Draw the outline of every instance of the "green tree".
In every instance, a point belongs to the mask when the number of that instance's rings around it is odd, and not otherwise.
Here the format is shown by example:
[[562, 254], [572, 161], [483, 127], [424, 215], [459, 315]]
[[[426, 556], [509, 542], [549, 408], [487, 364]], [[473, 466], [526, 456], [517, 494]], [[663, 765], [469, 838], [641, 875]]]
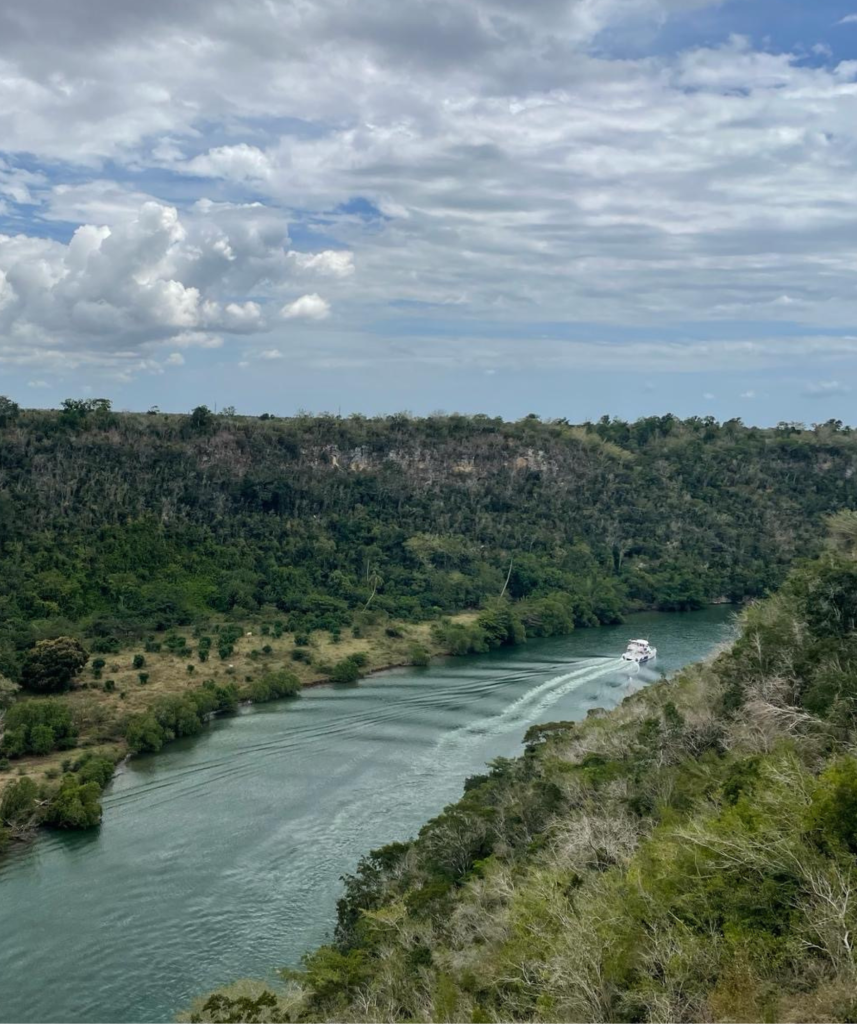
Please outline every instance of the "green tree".
[[63, 778], [59, 789], [46, 808], [44, 823], [57, 828], [80, 829], [94, 827], [100, 823], [102, 812], [100, 801], [101, 787], [97, 781], [82, 782], [73, 774], [67, 774]]
[[5, 396], [0, 396], [0, 428], [8, 426], [18, 418], [20, 410], [18, 404]]
[[21, 826], [35, 819], [38, 789], [34, 781], [27, 776], [6, 786], [0, 800], [0, 824]]
[[65, 691], [69, 688], [75, 676], [85, 665], [89, 656], [78, 640], [67, 635], [55, 639], [38, 641], [25, 657], [21, 677], [24, 687], [32, 691], [45, 693]]

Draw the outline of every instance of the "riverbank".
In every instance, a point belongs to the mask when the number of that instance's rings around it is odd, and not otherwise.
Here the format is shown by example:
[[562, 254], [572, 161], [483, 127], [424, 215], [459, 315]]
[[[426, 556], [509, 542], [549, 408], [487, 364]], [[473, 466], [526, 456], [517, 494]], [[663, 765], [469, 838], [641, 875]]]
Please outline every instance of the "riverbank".
[[[59, 698], [69, 707], [80, 742], [75, 747], [39, 757], [19, 757], [0, 772], [0, 800], [5, 787], [25, 779], [36, 785], [41, 806], [47, 806], [81, 758], [107, 758], [114, 766], [137, 752], [156, 752], [174, 739], [196, 734], [210, 719], [236, 711], [239, 704], [263, 703], [318, 686], [341, 682], [351, 683], [395, 668], [428, 664], [433, 657], [485, 651], [493, 647], [524, 642], [525, 635], [513, 611], [464, 612], [435, 622], [407, 623], [386, 621], [353, 629], [350, 636], [320, 630], [308, 636], [287, 634], [267, 623], [253, 623], [250, 628], [215, 626], [213, 631], [219, 640], [217, 660], [210, 660], [213, 639], [197, 629], [193, 634], [173, 632], [160, 642], [150, 638], [142, 653], [133, 649], [92, 660], [73, 690]], [[30, 820], [25, 828], [12, 828], [7, 837], [29, 839], [36, 832]], [[191, 723], [190, 729], [177, 725], [176, 715]], [[93, 824], [89, 814], [84, 825]]]
[[[199, 659], [206, 633], [174, 630], [165, 639], [145, 641], [116, 653], [94, 654], [71, 690], [57, 698], [68, 704], [80, 739], [75, 747], [41, 756], [26, 756], [10, 760], [6, 769], [0, 771], [0, 799], [5, 786], [28, 777], [41, 787], [53, 783], [63, 771], [63, 765], [87, 752], [112, 759], [116, 765], [132, 752], [125, 738], [123, 726], [132, 716], [148, 712], [161, 698], [187, 695], [209, 680], [220, 686], [251, 684], [269, 672], [284, 669], [298, 678], [302, 690], [332, 683], [331, 670], [341, 662], [356, 658], [363, 677], [453, 652], [435, 636], [434, 622], [408, 623], [389, 621], [360, 628], [359, 635], [317, 631], [307, 637], [284, 632], [263, 622], [251, 623], [229, 642], [230, 652], [222, 659], [213, 643], [203, 662]], [[465, 626], [475, 622], [478, 612], [470, 611], [447, 617], [449, 622]], [[23, 696], [23, 700], [42, 700], [46, 698]], [[219, 635], [212, 629], [213, 640]]]
[[[486, 761], [515, 756], [531, 724], [585, 717], [592, 707], [610, 708], [626, 694], [628, 679], [617, 659], [629, 636], [651, 636], [661, 652], [657, 668], [634, 677], [639, 685], [700, 658], [729, 635], [732, 610], [715, 608], [683, 615], [644, 613], [623, 625], [584, 630], [466, 657], [438, 657], [425, 669], [402, 668], [365, 678], [358, 686], [313, 686], [296, 701], [274, 701], [215, 721], [198, 736], [169, 743], [158, 755], [131, 757], [105, 792], [103, 827], [79, 833], [48, 832], [0, 862], [0, 918], [11, 930], [0, 941], [0, 1021], [97, 1020], [168, 1022], [195, 997], [237, 977], [266, 977], [278, 965], [298, 966], [302, 954], [324, 942], [333, 925], [342, 882], [368, 850], [415, 835], [423, 824], [460, 797], [465, 779], [484, 772]], [[127, 962], [129, 927], [134, 933], [134, 967]]]

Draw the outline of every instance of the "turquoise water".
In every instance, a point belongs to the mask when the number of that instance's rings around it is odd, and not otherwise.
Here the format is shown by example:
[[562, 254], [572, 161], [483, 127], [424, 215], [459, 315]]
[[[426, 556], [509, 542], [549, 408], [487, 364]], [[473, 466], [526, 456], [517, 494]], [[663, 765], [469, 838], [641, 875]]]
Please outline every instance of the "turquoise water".
[[702, 657], [731, 635], [732, 610], [714, 608], [680, 615], [645, 613], [620, 626], [590, 630], [485, 655], [435, 661], [429, 668], [392, 670], [353, 687], [320, 687], [291, 700], [253, 708], [217, 722], [199, 738], [177, 742], [158, 755], [136, 759], [126, 765], [105, 794], [103, 825], [90, 833], [48, 834], [0, 863], [0, 1021], [168, 1021], [199, 994], [242, 976], [265, 976], [281, 966], [297, 964], [303, 952], [325, 940], [332, 930], [341, 877], [371, 848], [412, 835], [428, 819], [461, 794], [463, 781], [495, 756], [520, 753], [523, 733], [534, 722], [584, 717], [590, 707], [612, 707], [629, 692], [629, 678], [617, 660], [630, 636], [648, 636], [659, 649], [659, 661], [643, 668], [630, 685], [641, 686]]

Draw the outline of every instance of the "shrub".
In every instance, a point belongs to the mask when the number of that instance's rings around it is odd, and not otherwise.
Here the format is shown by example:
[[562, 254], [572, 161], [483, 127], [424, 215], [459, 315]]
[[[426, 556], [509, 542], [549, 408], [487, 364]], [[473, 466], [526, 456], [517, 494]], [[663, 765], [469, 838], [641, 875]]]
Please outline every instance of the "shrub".
[[424, 667], [430, 664], [430, 655], [427, 649], [421, 645], [416, 644], [411, 647], [409, 653], [409, 658], [413, 666]]
[[141, 654], [135, 654], [133, 658], [132, 664], [132, 668], [136, 670], [141, 669], [146, 665], [145, 657]]
[[138, 674], [139, 684], [141, 685], [146, 685], [150, 679], [149, 673], [143, 672]]
[[69, 774], [64, 777], [59, 789], [48, 805], [43, 819], [45, 824], [57, 828], [66, 828], [81, 829], [93, 827], [100, 823], [102, 812], [100, 801], [101, 787], [97, 781], [82, 782], [73, 774]]
[[27, 776], [6, 786], [0, 800], [0, 823], [7, 825], [24, 825], [35, 817], [38, 789], [34, 781]]
[[249, 698], [255, 702], [261, 702], [296, 695], [301, 689], [300, 681], [294, 674], [283, 669], [266, 673], [258, 680], [252, 682], [248, 688]]
[[336, 663], [333, 667], [330, 673], [330, 680], [335, 683], [342, 684], [348, 684], [357, 682], [361, 678], [360, 666], [355, 662], [353, 658], [346, 658]]
[[0, 743], [0, 752], [11, 759], [28, 753], [43, 755], [55, 749], [69, 749], [76, 744], [78, 734], [68, 706], [62, 699], [22, 701], [12, 706], [6, 714], [4, 735]]

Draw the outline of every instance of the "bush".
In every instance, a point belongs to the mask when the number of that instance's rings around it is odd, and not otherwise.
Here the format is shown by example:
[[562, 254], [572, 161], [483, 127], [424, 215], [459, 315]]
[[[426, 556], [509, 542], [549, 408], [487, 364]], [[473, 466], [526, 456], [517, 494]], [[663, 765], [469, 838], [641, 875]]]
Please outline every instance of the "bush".
[[141, 669], [146, 665], [145, 657], [141, 654], [136, 654], [133, 658], [132, 664], [132, 668], [136, 670]]
[[89, 781], [83, 782], [73, 774], [67, 774], [63, 779], [59, 789], [48, 805], [43, 819], [45, 824], [57, 828], [84, 829], [100, 824], [102, 813], [100, 801], [101, 787], [97, 781]]
[[300, 680], [292, 673], [283, 669], [267, 673], [260, 678], [249, 684], [247, 692], [251, 700], [255, 702], [261, 702], [295, 695], [301, 690]]
[[857, 762], [852, 758], [843, 758], [828, 767], [821, 775], [807, 815], [807, 824], [814, 839], [822, 848], [830, 850], [841, 849], [857, 855]]
[[141, 685], [146, 685], [150, 679], [149, 673], [143, 672], [138, 674], [139, 684]]
[[109, 653], [114, 654], [118, 653], [120, 649], [120, 644], [118, 638], [107, 636], [93, 638], [90, 644], [91, 650], [96, 653], [103, 654]]
[[336, 663], [330, 671], [330, 678], [331, 682], [341, 684], [348, 684], [357, 682], [361, 677], [360, 667], [353, 658], [346, 658]]
[[10, 758], [19, 757], [28, 754], [44, 755], [55, 749], [69, 749], [75, 746], [78, 733], [73, 723], [70, 709], [64, 701], [58, 699], [21, 701], [12, 706], [6, 714], [4, 735], [0, 743], [0, 753]]
[[424, 667], [429, 665], [430, 661], [430, 655], [427, 649], [421, 645], [414, 645], [410, 648], [409, 657], [411, 664], [418, 667]]
[[7, 825], [24, 825], [35, 817], [38, 789], [34, 781], [27, 776], [6, 786], [0, 800], [0, 823]]

